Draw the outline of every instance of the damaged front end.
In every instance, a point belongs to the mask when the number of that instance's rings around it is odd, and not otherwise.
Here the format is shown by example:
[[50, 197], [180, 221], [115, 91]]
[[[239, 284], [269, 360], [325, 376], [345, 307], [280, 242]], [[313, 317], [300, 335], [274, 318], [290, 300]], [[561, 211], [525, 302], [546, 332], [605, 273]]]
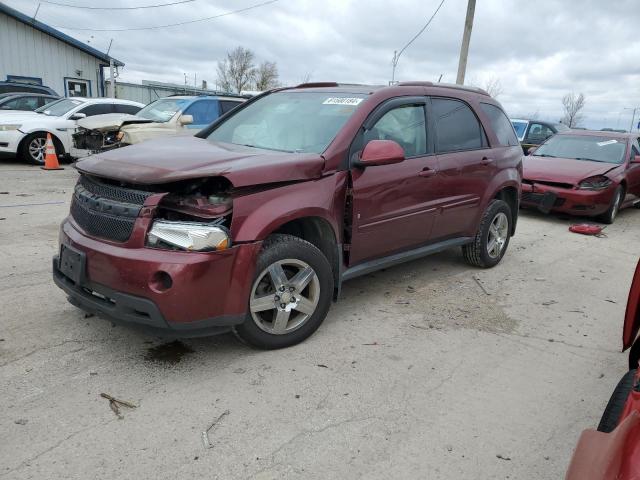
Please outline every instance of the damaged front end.
[[223, 250], [231, 246], [230, 229], [232, 211], [231, 184], [222, 177], [185, 181], [161, 185], [132, 185], [82, 174], [75, 188], [71, 206], [71, 216], [74, 222], [89, 235], [112, 242], [127, 243], [133, 246], [186, 251], [208, 251]]
[[152, 121], [134, 115], [118, 114], [105, 114], [82, 119], [77, 122], [77, 127], [76, 132], [72, 134], [73, 143], [75, 148], [81, 150], [86, 150], [91, 154], [102, 152], [129, 145], [132, 142], [127, 138], [125, 133], [121, 128], [127, 125], [149, 123]]

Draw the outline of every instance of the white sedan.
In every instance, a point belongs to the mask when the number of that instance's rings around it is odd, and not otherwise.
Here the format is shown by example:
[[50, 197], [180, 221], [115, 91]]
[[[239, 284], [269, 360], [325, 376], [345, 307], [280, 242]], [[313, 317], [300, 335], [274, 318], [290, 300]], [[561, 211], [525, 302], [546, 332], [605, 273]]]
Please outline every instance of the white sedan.
[[71, 135], [75, 132], [77, 120], [90, 116], [111, 113], [118, 113], [135, 114], [144, 106], [142, 103], [125, 100], [106, 98], [90, 98], [74, 97], [61, 99], [56, 102], [48, 104], [33, 112], [15, 112], [0, 113], [0, 156], [17, 156], [30, 163], [40, 165], [44, 163], [44, 153], [47, 133], [51, 134], [58, 156], [73, 158], [84, 156], [88, 153], [74, 148]]

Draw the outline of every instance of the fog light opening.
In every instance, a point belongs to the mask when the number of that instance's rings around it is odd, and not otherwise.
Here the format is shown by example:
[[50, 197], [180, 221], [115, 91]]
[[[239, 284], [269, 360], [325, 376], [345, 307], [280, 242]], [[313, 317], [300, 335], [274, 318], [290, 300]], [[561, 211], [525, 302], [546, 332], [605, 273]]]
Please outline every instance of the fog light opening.
[[159, 293], [165, 292], [171, 288], [173, 283], [172, 277], [165, 271], [158, 271], [154, 273], [149, 282], [149, 285], [152, 290]]

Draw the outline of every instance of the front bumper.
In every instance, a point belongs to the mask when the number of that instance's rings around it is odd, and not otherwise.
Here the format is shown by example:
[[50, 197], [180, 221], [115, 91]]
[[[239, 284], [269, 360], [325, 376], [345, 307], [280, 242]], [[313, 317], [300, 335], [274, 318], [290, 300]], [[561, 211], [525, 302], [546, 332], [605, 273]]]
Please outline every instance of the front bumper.
[[574, 215], [597, 216], [606, 212], [610, 207], [617, 185], [613, 185], [605, 190], [597, 191], [561, 188], [543, 184], [532, 181], [527, 181], [522, 183], [521, 205], [525, 207], [531, 207], [536, 208], [545, 213], [554, 212], [560, 212]]
[[13, 156], [17, 154], [18, 147], [20, 142], [24, 137], [24, 133], [18, 130], [10, 130], [8, 131], [0, 131], [0, 154], [4, 156]]
[[[261, 242], [238, 245], [224, 251], [202, 253], [160, 250], [135, 245], [135, 241], [121, 244], [93, 238], [81, 231], [71, 218], [67, 218], [61, 226], [60, 243], [83, 256], [82, 272], [74, 279], [64, 274], [60, 267], [58, 256], [53, 259], [53, 278], [55, 283], [66, 292], [71, 303], [88, 312], [106, 317], [114, 322], [152, 329], [160, 333], [183, 337], [203, 336], [229, 330], [230, 326], [243, 322], [246, 317], [249, 293], [254, 274], [255, 262]], [[164, 272], [171, 277], [171, 287], [160, 289], [153, 279], [158, 272]]]

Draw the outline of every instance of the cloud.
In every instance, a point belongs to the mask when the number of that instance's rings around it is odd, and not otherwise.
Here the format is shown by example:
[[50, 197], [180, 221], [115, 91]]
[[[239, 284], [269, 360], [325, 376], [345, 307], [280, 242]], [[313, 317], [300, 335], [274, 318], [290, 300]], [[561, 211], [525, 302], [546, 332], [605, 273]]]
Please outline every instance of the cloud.
[[[216, 83], [216, 62], [238, 44], [253, 50], [259, 60], [276, 61], [284, 84], [295, 84], [309, 74], [313, 80], [384, 84], [390, 80], [393, 52], [400, 49], [422, 26], [438, 5], [439, 0], [281, 0], [275, 4], [209, 21], [165, 29], [111, 33], [62, 30], [104, 51], [113, 37], [112, 55], [126, 64], [120, 79], [135, 82], [145, 79], [182, 83], [185, 72], [190, 79], [207, 80], [210, 86]], [[537, 112], [541, 118], [556, 120], [562, 116], [561, 97], [568, 92], [582, 92], [586, 95], [585, 126], [629, 128], [630, 112], [626, 107], [640, 106], [640, 40], [637, 34], [640, 16], [636, 0], [570, 2], [562, 0], [539, 0], [535, 2], [504, 0], [484, 0], [477, 3], [466, 78], [482, 86], [492, 78], [499, 78], [503, 91], [499, 98], [511, 116], [524, 116]], [[395, 78], [409, 80], [437, 80], [441, 74], [447, 83], [455, 80], [467, 0], [447, 0], [427, 30], [402, 54]], [[130, 11], [103, 11], [75, 9], [42, 4], [37, 19], [53, 25], [105, 28], [127, 28], [174, 23], [218, 14], [256, 4], [259, 0], [197, 0], [187, 4], [162, 8]], [[12, 7], [31, 14], [37, 6], [37, 0], [4, 0]], [[111, 0], [109, 6], [149, 5], [153, 0]], [[88, 0], [76, 0], [75, 4], [91, 5]]]

